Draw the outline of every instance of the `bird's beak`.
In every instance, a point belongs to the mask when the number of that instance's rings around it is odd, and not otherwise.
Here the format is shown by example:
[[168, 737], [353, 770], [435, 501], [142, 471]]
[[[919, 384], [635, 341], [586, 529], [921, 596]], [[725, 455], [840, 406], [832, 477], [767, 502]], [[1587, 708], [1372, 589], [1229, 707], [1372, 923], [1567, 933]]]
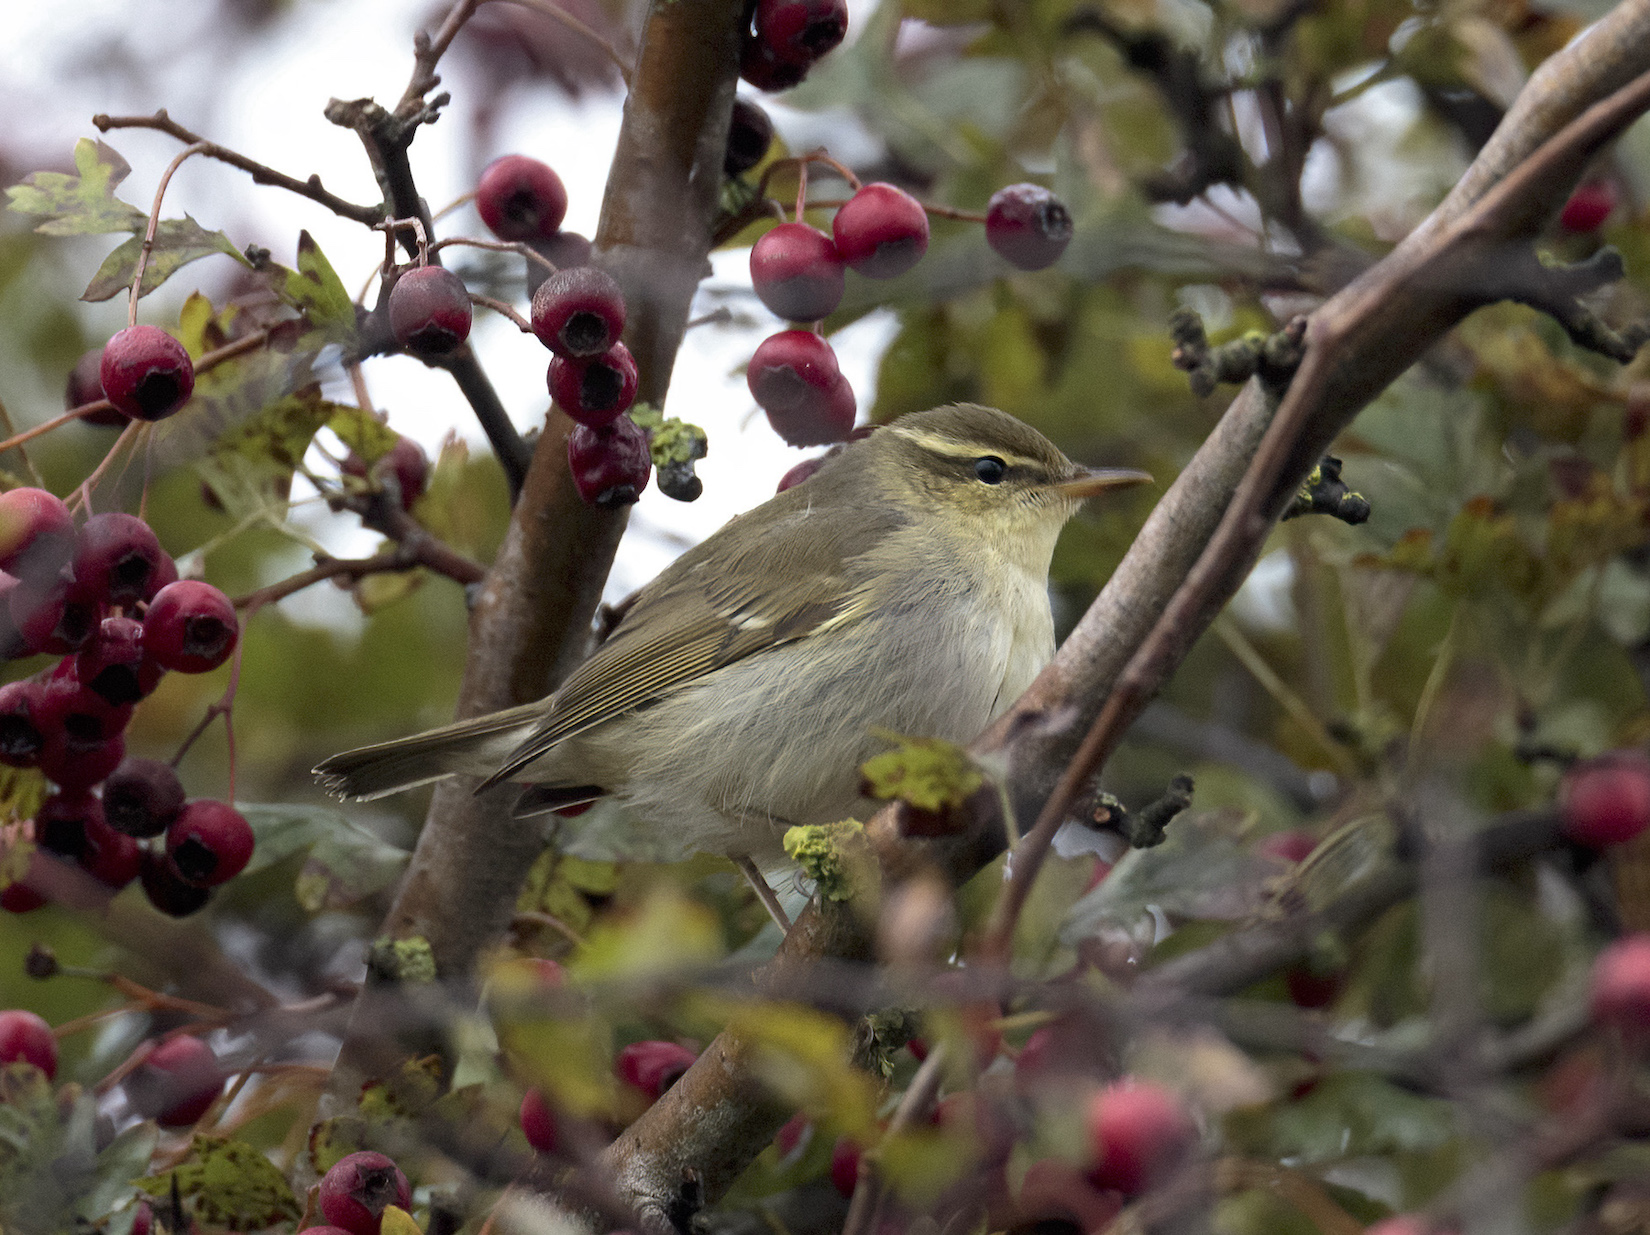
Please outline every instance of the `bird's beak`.
[[1082, 500], [1116, 488], [1128, 487], [1152, 482], [1153, 478], [1149, 473], [1133, 469], [1085, 468], [1069, 479], [1056, 484], [1052, 487], [1064, 497], [1074, 500]]

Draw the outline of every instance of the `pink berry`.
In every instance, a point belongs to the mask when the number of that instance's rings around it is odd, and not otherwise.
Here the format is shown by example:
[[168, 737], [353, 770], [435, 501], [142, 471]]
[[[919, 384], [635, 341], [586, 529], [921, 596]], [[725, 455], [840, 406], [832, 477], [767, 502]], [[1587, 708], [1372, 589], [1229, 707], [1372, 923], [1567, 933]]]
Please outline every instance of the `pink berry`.
[[1161, 1087], [1147, 1081], [1125, 1080], [1105, 1088], [1091, 1100], [1087, 1121], [1096, 1162], [1091, 1177], [1098, 1186], [1134, 1195], [1147, 1189], [1180, 1163], [1196, 1139], [1196, 1128], [1176, 1097]]
[[565, 412], [582, 426], [597, 429], [612, 424], [634, 403], [638, 381], [638, 371], [632, 355], [622, 342], [615, 342], [606, 352], [591, 358], [571, 359], [558, 355], [552, 356], [547, 370], [547, 386], [552, 397]]
[[471, 330], [473, 311], [468, 292], [462, 280], [450, 271], [438, 266], [423, 266], [408, 270], [399, 277], [390, 292], [388, 307], [391, 330], [399, 345], [416, 354], [427, 356], [440, 355], [453, 351], [466, 340]]
[[[67, 379], [65, 393], [65, 410], [73, 410], [88, 404], [105, 400], [100, 373], [103, 348], [94, 348], [83, 353]], [[110, 407], [80, 416], [81, 423], [105, 427], [124, 427], [131, 419], [118, 409]]]
[[327, 1220], [353, 1235], [378, 1235], [384, 1209], [390, 1205], [409, 1210], [411, 1203], [411, 1190], [407, 1179], [392, 1160], [381, 1153], [365, 1151], [350, 1154], [340, 1160], [323, 1176], [318, 1189], [319, 1208]]
[[0, 569], [29, 584], [40, 584], [54, 579], [73, 557], [77, 535], [73, 519], [65, 503], [49, 492], [36, 488], [17, 488], [0, 494]]
[[740, 76], [751, 85], [766, 92], [777, 92], [796, 86], [806, 77], [810, 64], [782, 61], [765, 40], [753, 36], [745, 39], [741, 51]]
[[782, 1160], [791, 1159], [811, 1138], [812, 1125], [806, 1112], [798, 1112], [790, 1118], [774, 1137], [774, 1143]]
[[542, 1093], [536, 1089], [529, 1089], [524, 1096], [519, 1111], [519, 1121], [529, 1145], [536, 1151], [543, 1154], [555, 1153], [558, 1142], [558, 1130], [554, 1114]]
[[656, 1100], [679, 1079], [697, 1058], [695, 1053], [673, 1042], [653, 1040], [629, 1044], [619, 1052], [615, 1066], [616, 1073], [620, 1078], [643, 1092], [652, 1100]]
[[57, 1050], [56, 1041], [49, 1024], [35, 1013], [20, 1009], [0, 1010], [0, 1064], [26, 1062], [40, 1069], [50, 1079], [55, 1077], [57, 1066]]
[[129, 757], [103, 782], [102, 803], [105, 821], [110, 827], [131, 837], [146, 838], [160, 835], [182, 810], [186, 799], [184, 790], [176, 772], [170, 765], [154, 760]]
[[493, 161], [481, 173], [476, 192], [476, 206], [484, 222], [501, 240], [526, 241], [555, 236], [566, 213], [567, 195], [561, 179], [550, 167], [535, 159], [520, 155], [507, 155]]
[[560, 270], [546, 279], [532, 295], [531, 322], [536, 337], [557, 355], [569, 358], [599, 357], [620, 339], [626, 319], [626, 310], [622, 291], [617, 281], [605, 272], [587, 264]]
[[764, 159], [772, 143], [773, 129], [771, 120], [762, 108], [742, 97], [736, 97], [733, 106], [723, 168], [725, 176], [735, 177], [756, 166]]
[[124, 1082], [128, 1101], [134, 1110], [145, 1118], [153, 1118], [161, 1127], [178, 1128], [194, 1125], [215, 1101], [222, 1089], [224, 1074], [209, 1046], [196, 1037], [186, 1035], [173, 1038], [154, 1047]]
[[929, 241], [929, 224], [925, 210], [915, 198], [889, 183], [870, 183], [859, 189], [835, 215], [832, 227], [834, 244], [843, 261], [858, 273], [874, 279], [892, 279], [910, 270], [926, 252]]
[[184, 881], [198, 886], [211, 887], [227, 882], [245, 868], [253, 853], [256, 838], [245, 818], [226, 803], [208, 799], [199, 799], [187, 803], [166, 829], [166, 853], [174, 869]]
[[129, 1235], [152, 1235], [154, 1224], [153, 1209], [147, 1201], [139, 1201], [134, 1208], [134, 1214], [132, 1224], [129, 1231]]
[[72, 568], [76, 581], [91, 589], [100, 602], [116, 605], [127, 605], [152, 597], [157, 589], [149, 586], [161, 569], [161, 560], [166, 556], [153, 530], [143, 520], [125, 513], [111, 512], [92, 516], [79, 531]]
[[1571, 768], [1559, 790], [1563, 832], [1571, 841], [1594, 848], [1625, 843], [1650, 828], [1650, 761], [1639, 751], [1617, 751]]
[[393, 476], [397, 484], [402, 508], [409, 511], [423, 495], [427, 487], [429, 470], [429, 460], [422, 447], [411, 438], [402, 435], [387, 453], [375, 462], [371, 470], [373, 475], [381, 477]]
[[847, 0], [759, 0], [755, 15], [756, 38], [782, 63], [808, 66], [838, 46], [844, 38], [848, 23]]
[[758, 346], [747, 369], [747, 384], [758, 404], [762, 406], [776, 432], [792, 446], [818, 445], [844, 440], [852, 429], [855, 410], [851, 387], [842, 376], [829, 343], [812, 331], [794, 330], [773, 334]]
[[115, 407], [133, 419], [155, 422], [174, 414], [190, 399], [194, 385], [193, 364], [184, 346], [165, 331], [153, 326], [135, 325], [118, 332], [105, 344], [100, 364], [100, 381], [106, 396]]
[[190, 884], [183, 880], [164, 853], [156, 854], [146, 848], [142, 853], [139, 877], [146, 896], [157, 910], [175, 918], [185, 917], [201, 909], [211, 899], [211, 889]]
[[986, 227], [987, 240], [991, 247], [1011, 264], [1022, 270], [1041, 270], [1057, 261], [1071, 240], [1073, 229], [1070, 213], [1062, 201], [1048, 190], [1033, 184], [1016, 184], [1001, 189], [989, 200]]
[[573, 479], [582, 499], [587, 503], [606, 509], [615, 509], [638, 501], [652, 470], [647, 434], [627, 416], [620, 417], [599, 430], [577, 423], [568, 437], [569, 465]]
[[1631, 1038], [1642, 1040], [1650, 1036], [1650, 934], [1628, 935], [1613, 942], [1595, 958], [1592, 972], [1590, 1006], [1594, 1021], [1615, 1028]]
[[147, 655], [163, 668], [185, 673], [203, 673], [222, 665], [233, 652], [238, 636], [238, 624], [232, 604], [219, 589], [199, 581], [183, 580], [165, 586], [151, 601], [144, 619], [144, 648]]
[[1560, 214], [1559, 223], [1564, 230], [1576, 233], [1590, 233], [1601, 227], [1617, 206], [1617, 195], [1613, 185], [1606, 181], [1589, 181], [1577, 187], [1566, 202]]
[[1263, 838], [1255, 849], [1259, 855], [1294, 864], [1304, 861], [1316, 847], [1317, 839], [1312, 833], [1301, 830], [1290, 830], [1271, 834]]
[[845, 291], [844, 263], [831, 238], [808, 224], [794, 222], [777, 225], [758, 239], [751, 252], [750, 267], [754, 290], [761, 301], [778, 316], [793, 321], [813, 321], [824, 318], [837, 308]]
[[844, 1198], [851, 1198], [858, 1183], [860, 1161], [864, 1150], [847, 1136], [838, 1139], [833, 1149], [830, 1167], [830, 1177], [834, 1187]]

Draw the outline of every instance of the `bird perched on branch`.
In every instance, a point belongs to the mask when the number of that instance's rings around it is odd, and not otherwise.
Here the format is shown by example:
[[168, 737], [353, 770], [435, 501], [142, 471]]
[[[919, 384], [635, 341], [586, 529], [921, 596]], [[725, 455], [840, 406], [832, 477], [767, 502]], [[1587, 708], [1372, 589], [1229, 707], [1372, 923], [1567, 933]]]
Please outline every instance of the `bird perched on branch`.
[[545, 699], [329, 758], [314, 771], [334, 794], [365, 801], [458, 773], [483, 777], [478, 792], [507, 781], [525, 783], [514, 812], [524, 817], [612, 795], [640, 821], [680, 837], [690, 846], [774, 865], [787, 827], [864, 815], [858, 766], [882, 747], [873, 729], [966, 742], [1016, 698], [1053, 654], [1054, 641], [1046, 581], [1056, 537], [1085, 498], [1151, 478], [1142, 472], [1076, 465], [1041, 434], [1006, 413], [974, 405], [955, 405], [901, 417], [828, 461], [811, 477], [738, 518], [686, 553], [643, 589], [606, 641], [559, 689]]

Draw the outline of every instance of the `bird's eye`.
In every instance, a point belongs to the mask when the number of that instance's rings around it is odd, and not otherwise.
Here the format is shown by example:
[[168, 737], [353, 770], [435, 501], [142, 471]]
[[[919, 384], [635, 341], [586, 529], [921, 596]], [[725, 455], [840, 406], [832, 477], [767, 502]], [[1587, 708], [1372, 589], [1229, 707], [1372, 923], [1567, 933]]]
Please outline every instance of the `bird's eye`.
[[994, 456], [985, 456], [974, 461], [974, 470], [978, 479], [986, 484], [995, 485], [1001, 483], [1006, 476], [1007, 466], [1003, 460]]

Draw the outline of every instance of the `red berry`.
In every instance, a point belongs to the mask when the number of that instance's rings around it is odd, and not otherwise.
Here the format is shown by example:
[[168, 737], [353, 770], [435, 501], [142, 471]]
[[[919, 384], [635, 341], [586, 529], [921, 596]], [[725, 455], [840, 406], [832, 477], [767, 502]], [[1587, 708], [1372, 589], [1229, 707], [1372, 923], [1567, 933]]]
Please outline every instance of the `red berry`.
[[566, 969], [558, 962], [548, 958], [530, 958], [530, 963], [536, 978], [544, 987], [555, 988], [564, 985], [566, 978]]
[[128, 1235], [152, 1235], [154, 1222], [153, 1211], [148, 1201], [139, 1201], [134, 1208], [134, 1216]]
[[17, 488], [0, 495], [0, 569], [32, 585], [53, 581], [73, 557], [76, 541], [75, 525], [66, 504], [49, 492], [35, 488]]
[[915, 198], [889, 183], [866, 184], [836, 214], [832, 227], [834, 244], [843, 261], [858, 273], [874, 279], [892, 279], [910, 270], [926, 252], [930, 238], [927, 214]]
[[756, 38], [781, 62], [809, 66], [843, 42], [848, 23], [847, 0], [759, 0], [755, 15]]
[[0, 762], [13, 767], [24, 768], [37, 766], [45, 741], [44, 728], [47, 722], [45, 685], [37, 679], [10, 682], [0, 689]]
[[147, 678], [140, 673], [145, 658], [142, 642], [143, 624], [134, 619], [121, 617], [103, 618], [96, 636], [89, 640], [75, 658], [75, 673], [80, 682], [111, 705], [133, 704], [145, 696], [144, 681], [152, 685], [155, 679]]
[[57, 1046], [50, 1025], [41, 1017], [30, 1011], [19, 1009], [0, 1010], [0, 1064], [26, 1062], [40, 1069], [50, 1079], [55, 1077], [57, 1066]]
[[365, 1151], [350, 1154], [338, 1161], [322, 1178], [318, 1192], [319, 1207], [327, 1220], [353, 1235], [378, 1235], [383, 1211], [389, 1204], [408, 1210], [411, 1204], [411, 1191], [407, 1179], [391, 1159], [380, 1153]]
[[95, 827], [105, 826], [98, 798], [83, 790], [50, 794], [36, 812], [33, 821], [33, 838], [41, 848], [57, 856], [77, 862], [87, 850], [89, 831]]
[[619, 1052], [615, 1066], [616, 1073], [624, 1081], [639, 1089], [651, 1099], [656, 1100], [679, 1079], [697, 1058], [695, 1053], [678, 1044], [666, 1041], [650, 1040], [630, 1044]]
[[1025, 1172], [1015, 1206], [1016, 1230], [1058, 1228], [1058, 1224], [1068, 1224], [1083, 1232], [1105, 1231], [1122, 1208], [1122, 1200], [1115, 1191], [1097, 1189], [1076, 1167], [1057, 1159], [1044, 1159], [1033, 1163]]
[[844, 263], [830, 237], [809, 225], [795, 222], [777, 225], [758, 239], [751, 252], [750, 269], [755, 293], [768, 308], [782, 318], [793, 321], [814, 321], [827, 316], [838, 307], [845, 291]]
[[536, 1089], [529, 1089], [524, 1096], [519, 1111], [520, 1124], [530, 1146], [539, 1153], [548, 1154], [555, 1152], [558, 1141], [558, 1130], [554, 1114], [542, 1093]]
[[823, 466], [827, 456], [821, 456], [804, 460], [787, 471], [781, 478], [775, 492], [780, 493], [808, 479]]
[[377, 477], [393, 476], [396, 481], [403, 510], [410, 510], [427, 489], [429, 461], [422, 447], [411, 438], [403, 436], [398, 438], [390, 450], [373, 464], [370, 472]]
[[484, 222], [501, 240], [525, 241], [555, 236], [566, 213], [567, 195], [561, 179], [550, 167], [535, 159], [520, 155], [507, 155], [493, 161], [481, 173], [476, 192], [476, 206]]
[[823, 338], [809, 331], [795, 330], [773, 334], [758, 346], [747, 369], [747, 384], [757, 402], [767, 413], [773, 429], [792, 446], [818, 445], [844, 440], [852, 429], [855, 410], [851, 387], [841, 375], [833, 350]]
[[622, 342], [616, 342], [605, 352], [589, 359], [570, 359], [557, 354], [549, 361], [546, 384], [553, 399], [571, 418], [593, 429], [610, 425], [634, 403], [638, 380], [637, 366], [629, 350]]
[[1617, 751], [1571, 768], [1559, 791], [1563, 831], [1569, 839], [1585, 846], [1600, 847], [1628, 842], [1650, 827], [1650, 760], [1638, 751]]
[[124, 738], [119, 735], [97, 742], [83, 742], [59, 729], [48, 734], [39, 762], [40, 769], [48, 779], [65, 791], [88, 789], [102, 782], [126, 756]]
[[28, 913], [40, 908], [49, 903], [47, 898], [23, 881], [13, 881], [0, 888], [0, 910], [13, 913]]
[[139, 876], [145, 894], [156, 909], [175, 918], [185, 917], [201, 909], [211, 897], [211, 889], [193, 885], [184, 881], [164, 854], [156, 854], [146, 849], [142, 852]]
[[106, 344], [100, 362], [100, 382], [107, 398], [119, 410], [135, 420], [158, 421], [176, 413], [190, 398], [194, 385], [194, 369], [184, 345], [163, 330], [149, 325], [136, 325], [117, 332]]
[[858, 1182], [860, 1161], [863, 1151], [855, 1142], [843, 1136], [836, 1143], [833, 1149], [830, 1167], [830, 1178], [837, 1191], [845, 1198], [851, 1198]]
[[1255, 849], [1259, 855], [1294, 864], [1304, 861], [1316, 847], [1317, 839], [1312, 833], [1301, 830], [1289, 830], [1271, 834], [1263, 838]]
[[991, 247], [1015, 267], [1027, 271], [1043, 269], [1057, 261], [1071, 240], [1073, 229], [1070, 213], [1062, 201], [1048, 190], [1034, 184], [1016, 184], [1001, 189], [989, 200], [986, 227], [987, 240]]
[[224, 663], [233, 652], [238, 636], [238, 622], [228, 598], [216, 587], [195, 580], [182, 580], [165, 586], [150, 602], [144, 621], [144, 648], [148, 657], [165, 669], [186, 673], [204, 673]]
[[568, 437], [569, 466], [577, 489], [585, 502], [606, 509], [615, 509], [636, 502], [645, 488], [652, 469], [647, 434], [627, 416], [622, 416], [603, 428], [595, 429], [577, 423]]
[[[105, 400], [100, 373], [103, 348], [94, 348], [83, 353], [68, 377], [65, 392], [65, 410], [72, 410], [88, 404]], [[82, 423], [106, 427], [124, 427], [131, 419], [118, 409], [109, 407], [79, 417]]]
[[440, 266], [423, 266], [408, 270], [398, 278], [389, 295], [388, 308], [391, 330], [399, 345], [416, 354], [429, 356], [446, 354], [459, 347], [470, 334], [473, 312], [467, 289], [460, 277]]
[[1195, 1142], [1196, 1129], [1178, 1100], [1164, 1088], [1149, 1082], [1126, 1080], [1107, 1087], [1092, 1099], [1088, 1113], [1088, 1125], [1096, 1162], [1091, 1177], [1098, 1186], [1133, 1195], [1146, 1190], [1176, 1166]]
[[157, 589], [150, 584], [160, 571], [162, 559], [166, 557], [153, 530], [143, 520], [125, 513], [111, 512], [92, 516], [80, 530], [72, 566], [75, 581], [91, 589], [99, 602], [117, 605], [127, 605], [152, 597]]
[[806, 63], [795, 63], [781, 60], [766, 41], [751, 35], [744, 40], [741, 53], [740, 76], [751, 85], [766, 92], [777, 92], [796, 86], [804, 79], [810, 66]]
[[1577, 187], [1566, 202], [1559, 216], [1560, 227], [1569, 232], [1588, 233], [1597, 230], [1609, 217], [1617, 205], [1617, 196], [1613, 185], [1606, 181], [1590, 181]]
[[1635, 1040], [1650, 1037], [1650, 934], [1628, 935], [1613, 942], [1595, 958], [1592, 972], [1590, 1006], [1594, 1021], [1615, 1028]]
[[65, 655], [80, 648], [97, 629], [103, 603], [93, 586], [78, 582], [65, 573], [52, 580], [36, 584], [21, 581], [6, 589], [5, 597], [9, 616], [21, 642], [29, 652]]
[[95, 822], [89, 821], [85, 832], [85, 845], [79, 858], [79, 864], [90, 876], [111, 889], [119, 890], [139, 877], [143, 851], [137, 840], [110, 827], [103, 820], [100, 812]]
[[530, 317], [534, 332], [543, 344], [561, 357], [580, 358], [600, 356], [619, 340], [627, 318], [622, 290], [617, 281], [603, 271], [587, 264], [560, 270], [546, 279], [533, 294]]
[[774, 1143], [782, 1160], [791, 1159], [811, 1138], [812, 1124], [806, 1112], [798, 1112], [775, 1134]]
[[128, 1102], [136, 1112], [145, 1118], [153, 1118], [161, 1127], [178, 1128], [194, 1125], [205, 1113], [222, 1089], [224, 1074], [210, 1048], [196, 1037], [186, 1035], [173, 1038], [154, 1047], [124, 1082]]
[[61, 730], [73, 744], [90, 747], [123, 734], [134, 712], [132, 704], [113, 704], [83, 684], [76, 674], [77, 658], [65, 657], [47, 676], [44, 683], [44, 710], [41, 715], [44, 731]]
[[723, 165], [724, 174], [730, 177], [738, 176], [759, 164], [766, 155], [772, 143], [773, 131], [772, 122], [764, 110], [747, 99], [736, 97], [733, 106]]
[[146, 838], [161, 834], [185, 806], [185, 793], [177, 774], [170, 765], [154, 760], [128, 757], [103, 783], [102, 804], [105, 822], [112, 828], [131, 837]]
[[254, 848], [256, 838], [245, 818], [228, 804], [210, 799], [199, 799], [186, 804], [166, 829], [166, 851], [173, 868], [185, 882], [204, 887], [217, 886], [230, 880], [248, 864]]

